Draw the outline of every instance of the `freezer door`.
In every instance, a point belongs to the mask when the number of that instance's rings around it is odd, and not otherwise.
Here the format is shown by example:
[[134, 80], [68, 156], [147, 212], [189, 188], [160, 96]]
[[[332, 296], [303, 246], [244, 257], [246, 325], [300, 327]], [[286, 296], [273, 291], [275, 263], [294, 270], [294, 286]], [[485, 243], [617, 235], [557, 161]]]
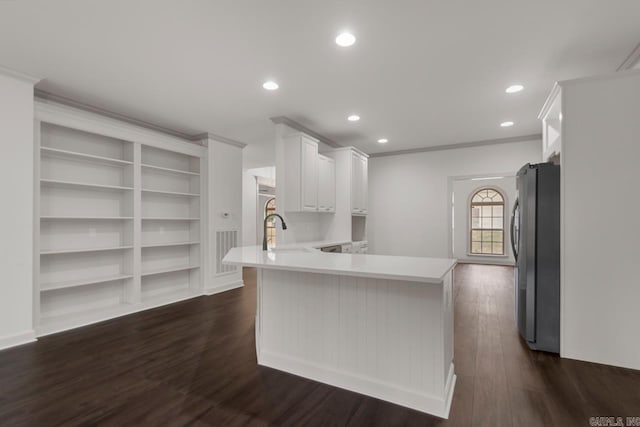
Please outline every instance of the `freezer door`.
[[517, 216], [514, 220], [518, 224], [517, 245], [518, 254], [516, 264], [517, 272], [516, 277], [517, 281], [516, 302], [518, 328], [521, 335], [529, 342], [535, 342], [536, 336], [535, 330], [536, 318], [536, 261], [535, 257], [536, 233], [536, 170], [528, 165], [520, 170], [517, 176], [518, 201]]

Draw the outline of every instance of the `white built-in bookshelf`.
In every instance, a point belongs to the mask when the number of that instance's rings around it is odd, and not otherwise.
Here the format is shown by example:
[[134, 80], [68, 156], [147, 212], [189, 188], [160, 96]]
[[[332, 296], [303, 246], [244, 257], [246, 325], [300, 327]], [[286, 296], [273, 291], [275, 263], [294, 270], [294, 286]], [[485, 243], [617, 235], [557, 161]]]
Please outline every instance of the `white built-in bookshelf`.
[[202, 294], [202, 280], [201, 265], [203, 261], [201, 212], [202, 207], [201, 192], [203, 185], [201, 172], [202, 156], [195, 152], [168, 149], [166, 143], [157, 145], [105, 135], [42, 120], [37, 122], [36, 146], [39, 151], [37, 202], [40, 223], [36, 226], [39, 257], [36, 278], [36, 318], [38, 335], [45, 335]]

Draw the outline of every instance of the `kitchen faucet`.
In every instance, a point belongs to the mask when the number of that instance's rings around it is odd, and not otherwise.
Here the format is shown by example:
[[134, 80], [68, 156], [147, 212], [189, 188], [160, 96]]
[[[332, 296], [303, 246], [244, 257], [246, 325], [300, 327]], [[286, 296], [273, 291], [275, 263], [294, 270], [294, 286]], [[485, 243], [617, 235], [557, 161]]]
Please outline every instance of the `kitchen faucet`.
[[280, 218], [282, 225], [282, 229], [285, 230], [287, 229], [287, 226], [282, 216], [276, 213], [272, 213], [272, 214], [267, 215], [264, 220], [263, 229], [263, 240], [262, 247], [263, 251], [264, 251], [268, 250], [267, 239], [267, 224], [268, 220], [272, 217], [276, 217]]

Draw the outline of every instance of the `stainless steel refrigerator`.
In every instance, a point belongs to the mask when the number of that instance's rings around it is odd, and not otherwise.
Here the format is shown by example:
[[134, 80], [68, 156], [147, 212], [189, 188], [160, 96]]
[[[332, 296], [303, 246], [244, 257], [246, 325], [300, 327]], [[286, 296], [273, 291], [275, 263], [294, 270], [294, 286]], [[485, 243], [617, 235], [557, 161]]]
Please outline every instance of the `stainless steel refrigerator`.
[[531, 349], [559, 353], [560, 349], [560, 167], [551, 163], [525, 165], [517, 172], [517, 196], [511, 219], [511, 242], [516, 261], [515, 294], [516, 322], [521, 335]]

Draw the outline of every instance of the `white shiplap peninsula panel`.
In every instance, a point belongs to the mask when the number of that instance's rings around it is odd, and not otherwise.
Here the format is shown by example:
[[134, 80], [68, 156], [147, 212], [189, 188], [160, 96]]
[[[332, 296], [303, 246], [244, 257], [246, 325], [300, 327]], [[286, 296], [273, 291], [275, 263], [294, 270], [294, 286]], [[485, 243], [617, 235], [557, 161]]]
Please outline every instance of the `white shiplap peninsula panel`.
[[453, 344], [452, 273], [448, 271], [441, 284], [437, 284], [269, 269], [258, 269], [259, 294], [256, 332], [257, 354], [259, 364], [282, 370], [440, 416], [447, 417], [455, 380], [453, 368]]

